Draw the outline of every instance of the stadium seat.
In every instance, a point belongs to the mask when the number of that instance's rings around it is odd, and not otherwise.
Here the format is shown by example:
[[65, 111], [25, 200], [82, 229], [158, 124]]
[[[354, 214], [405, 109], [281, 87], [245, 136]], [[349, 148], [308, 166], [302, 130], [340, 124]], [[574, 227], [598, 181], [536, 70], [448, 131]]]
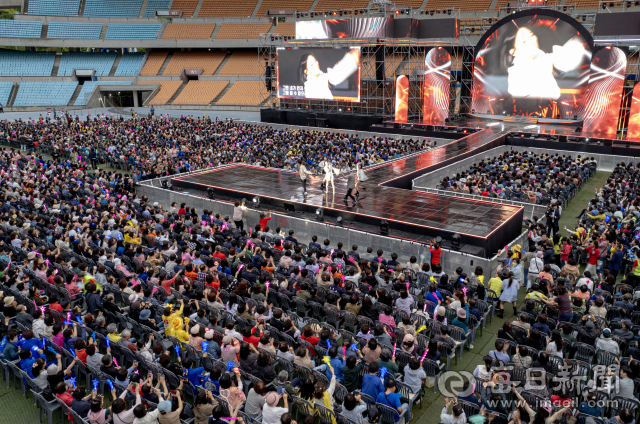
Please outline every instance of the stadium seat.
[[138, 24], [116, 23], [109, 23], [105, 39], [156, 39], [162, 24]]
[[268, 32], [271, 27], [271, 23], [255, 23], [251, 24], [237, 23], [223, 23], [215, 39], [257, 39], [260, 34]]
[[99, 85], [131, 85], [131, 81], [86, 81], [83, 85], [81, 89], [79, 94], [74, 103], [75, 106], [85, 106], [91, 94], [95, 88]]
[[0, 37], [15, 38], [40, 38], [42, 30], [42, 21], [30, 21], [8, 20], [0, 20]]
[[99, 39], [103, 25], [102, 23], [91, 23], [69, 22], [62, 22], [50, 21], [47, 30], [47, 38], [52, 39]]
[[[267, 11], [273, 9], [283, 9], [292, 8], [293, 5], [298, 12], [308, 12], [313, 3], [313, 0], [299, 0], [294, 3], [288, 0], [263, 0], [257, 13], [255, 17], [262, 17], [266, 16]], [[342, 9], [347, 8], [343, 3]]]
[[141, 75], [146, 76], [153, 76], [157, 75], [159, 71], [167, 57], [168, 53], [165, 51], [152, 51], [149, 55], [145, 64], [141, 72]]
[[7, 76], [51, 76], [56, 56], [54, 52], [31, 52], [9, 51], [0, 51], [0, 75]]
[[57, 76], [72, 76], [74, 69], [95, 69], [95, 76], [108, 76], [116, 59], [117, 53], [113, 52], [108, 53], [104, 52], [70, 52], [68, 53], [63, 53], [60, 63]]
[[288, 22], [286, 23], [278, 23], [278, 24], [274, 30], [273, 33], [281, 35], [295, 35], [295, 23], [293, 22]]
[[204, 0], [199, 10], [197, 17], [199, 18], [222, 17], [250, 17], [252, 14], [257, 2], [256, 0], [238, 0], [231, 2], [223, 0]]
[[429, 0], [429, 1], [426, 7], [427, 10], [432, 9], [447, 9], [449, 8], [454, 9], [459, 9], [463, 12], [476, 11], [487, 11], [491, 3], [491, 0], [481, 0], [477, 2], [468, 2], [461, 0]]
[[344, 1], [340, 0], [319, 0], [315, 7], [314, 6], [314, 11], [340, 10], [347, 9], [362, 9], [366, 8], [368, 4], [368, 0], [351, 0], [348, 4], [348, 6], [345, 5]]
[[229, 81], [201, 81], [191, 80], [176, 99], [171, 103], [174, 105], [206, 105], [211, 103], [224, 89], [229, 83]]
[[257, 76], [264, 75], [264, 67], [260, 64], [257, 52], [245, 51], [235, 51], [229, 58], [220, 72], [220, 75], [252, 75]]
[[136, 18], [139, 16], [143, 1], [144, 0], [86, 0], [83, 16], [88, 17], [131, 17]]
[[198, 4], [198, 0], [174, 0], [171, 6], [171, 10], [182, 10], [182, 18], [191, 18]]
[[80, 0], [30, 0], [28, 4], [28, 9], [27, 14], [32, 15], [64, 16], [77, 16], [78, 14], [80, 4]]
[[218, 102], [215, 103], [218, 105], [250, 105], [255, 106], [259, 105], [269, 97], [264, 86], [264, 82], [260, 81], [237, 81]]
[[13, 86], [13, 82], [11, 81], [1, 81], [0, 84], [0, 102], [3, 106], [7, 106], [11, 90]]
[[160, 84], [160, 89], [158, 93], [152, 98], [148, 105], [162, 105], [166, 104], [180, 87], [182, 85], [182, 81], [166, 81], [168, 80], [160, 81], [143, 81], [139, 80], [138, 84], [142, 85], [149, 84]]
[[169, 5], [170, 7], [171, 0], [148, 0], [146, 8], [143, 17], [146, 18], [155, 18], [155, 10], [169, 10]]
[[184, 23], [169, 23], [167, 26], [163, 35], [163, 39], [206, 39], [210, 38], [215, 28], [215, 23], [198, 24]]
[[13, 105], [14, 107], [41, 106], [66, 106], [69, 102], [78, 84], [78, 81], [21, 81], [16, 98]]
[[121, 58], [115, 73], [115, 76], [131, 76], [136, 75], [144, 57], [144, 53], [125, 53]]
[[162, 76], [179, 76], [185, 68], [203, 69], [203, 75], [212, 75], [226, 56], [226, 52], [192, 52], [180, 51], [174, 53], [165, 70]]

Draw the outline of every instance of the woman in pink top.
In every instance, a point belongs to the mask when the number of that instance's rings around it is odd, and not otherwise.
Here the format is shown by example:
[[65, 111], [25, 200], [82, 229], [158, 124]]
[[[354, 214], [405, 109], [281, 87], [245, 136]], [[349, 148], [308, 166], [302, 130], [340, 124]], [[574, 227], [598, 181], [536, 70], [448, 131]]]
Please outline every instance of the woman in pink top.
[[[384, 313], [379, 314], [379, 320], [381, 323], [388, 324], [391, 328], [395, 328], [396, 326], [394, 318], [392, 315], [393, 309], [391, 306], [387, 305], [385, 308]], [[389, 332], [389, 333], [391, 337], [395, 337], [395, 332]]]
[[190, 331], [189, 344], [194, 347], [197, 351], [202, 351], [202, 347], [201, 344], [204, 340], [203, 338], [199, 336], [200, 329], [200, 325], [196, 323], [196, 325], [192, 327]]
[[195, 258], [195, 257], [191, 252], [190, 254], [190, 250], [188, 246], [185, 246], [181, 249], [183, 249], [182, 254], [182, 258], [183, 262], [188, 263], [192, 263]]
[[242, 404], [245, 400], [245, 396], [243, 392], [243, 388], [242, 381], [239, 370], [234, 369], [236, 380], [237, 387], [234, 385], [229, 374], [227, 373], [223, 374], [219, 380], [220, 386], [219, 392], [221, 397], [227, 400], [229, 404], [232, 408], [235, 408]]

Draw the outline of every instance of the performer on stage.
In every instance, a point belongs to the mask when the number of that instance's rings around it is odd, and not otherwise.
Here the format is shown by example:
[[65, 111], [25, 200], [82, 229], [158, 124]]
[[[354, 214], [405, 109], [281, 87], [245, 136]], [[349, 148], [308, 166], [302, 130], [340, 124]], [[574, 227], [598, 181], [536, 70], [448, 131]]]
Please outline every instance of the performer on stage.
[[307, 190], [306, 188], [307, 178], [309, 172], [306, 167], [304, 162], [301, 158], [298, 165], [299, 165], [298, 169], [299, 175], [303, 188], [303, 193], [306, 197]]
[[323, 172], [325, 174], [322, 179], [321, 184], [321, 190], [325, 190], [326, 173], [326, 169], [328, 164], [328, 162], [326, 158], [325, 158], [319, 163], [319, 167], [322, 173]]
[[367, 177], [362, 169], [362, 165], [363, 164], [359, 163], [356, 166], [356, 170], [357, 180], [355, 188], [356, 188], [356, 198], [360, 197], [359, 196], [359, 189], [361, 186], [363, 190], [366, 190], [366, 187], [364, 187], [363, 183], [368, 180], [368, 177]]
[[353, 201], [354, 207], [356, 203], [358, 195], [356, 193], [356, 198], [353, 197], [352, 192], [356, 187], [356, 174], [357, 173], [353, 172], [346, 176], [347, 178], [347, 192], [343, 200], [346, 204], [348, 202], [347, 198], [351, 198]]
[[334, 193], [335, 192], [334, 175], [338, 175], [339, 171], [338, 169], [333, 167], [333, 165], [328, 161], [324, 161], [325, 165], [324, 169], [325, 175], [324, 180], [326, 192], [327, 191], [330, 183], [331, 185]]

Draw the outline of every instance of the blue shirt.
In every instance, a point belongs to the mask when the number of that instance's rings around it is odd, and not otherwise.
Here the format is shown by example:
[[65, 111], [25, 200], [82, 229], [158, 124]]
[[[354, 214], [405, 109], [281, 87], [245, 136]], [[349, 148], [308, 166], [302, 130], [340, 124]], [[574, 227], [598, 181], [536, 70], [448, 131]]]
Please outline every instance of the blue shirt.
[[191, 383], [195, 386], [200, 385], [200, 374], [204, 371], [204, 367], [197, 367], [199, 368], [185, 369], [183, 371], [183, 377], [185, 378]]
[[367, 374], [363, 376], [362, 385], [362, 393], [366, 394], [372, 397], [374, 400], [377, 399], [379, 393], [385, 392], [385, 389], [381, 379], [375, 375]]
[[[32, 355], [31, 357], [26, 359], [22, 359], [20, 362], [20, 369], [27, 373], [30, 378], [35, 378], [33, 375], [32, 371], [33, 365], [40, 356], [37, 352], [32, 351]], [[46, 356], [45, 358], [43, 354], [43, 357], [46, 361]]]
[[[337, 358], [331, 358], [329, 362], [334, 371], [336, 379], [342, 382], [344, 381], [344, 376], [342, 370], [344, 365], [343, 361]], [[326, 372], [325, 372], [327, 377], [330, 381], [332, 377], [331, 371], [327, 366]]]
[[[398, 408], [402, 406], [401, 401], [401, 396], [397, 393], [392, 393], [386, 394], [384, 391], [377, 395], [376, 402], [389, 406], [393, 409], [398, 410]], [[397, 413], [399, 414], [394, 416], [396, 422], [400, 421], [400, 412]]]

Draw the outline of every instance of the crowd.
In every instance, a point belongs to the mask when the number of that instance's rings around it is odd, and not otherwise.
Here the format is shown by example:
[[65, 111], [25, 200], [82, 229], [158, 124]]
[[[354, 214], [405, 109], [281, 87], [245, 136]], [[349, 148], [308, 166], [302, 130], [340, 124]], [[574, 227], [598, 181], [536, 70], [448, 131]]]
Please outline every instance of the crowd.
[[[412, 256], [406, 262], [375, 247], [346, 246], [329, 240], [299, 240], [294, 231], [271, 227], [268, 213], [244, 229], [241, 205], [231, 218], [184, 204], [164, 207], [135, 194], [135, 181], [125, 175], [49, 160], [7, 149], [0, 152], [0, 299], [3, 303], [0, 349], [7, 379], [17, 375], [14, 384], [27, 384], [49, 406], [57, 406], [76, 419], [95, 424], [204, 423], [289, 424], [300, 418], [306, 423], [342, 424], [410, 421], [426, 387], [438, 391], [438, 379], [465, 347], [472, 350], [476, 334], [495, 313], [504, 320], [504, 306], [510, 302], [517, 316], [504, 322], [494, 346], [459, 392], [447, 397], [442, 423], [528, 422], [541, 424], [578, 419], [593, 424], [605, 416], [610, 424], [633, 424], [638, 403], [635, 380], [640, 377], [637, 323], [640, 313], [634, 269], [620, 285], [608, 267], [599, 275], [583, 272], [542, 236], [530, 246], [510, 248], [494, 276], [480, 267], [443, 274], [440, 246], [432, 245], [429, 258]], [[623, 216], [635, 216], [636, 168], [620, 166], [604, 193], [616, 206], [624, 195]], [[61, 126], [22, 123], [12, 129], [55, 139], [65, 133]], [[108, 124], [121, 129], [122, 121], [100, 121], [95, 127], [73, 122], [69, 124], [94, 141]], [[630, 400], [614, 408], [597, 403], [617, 396]], [[530, 279], [524, 307], [517, 311], [517, 295]], [[181, 133], [197, 123], [185, 120], [166, 130]], [[118, 137], [151, 140], [145, 129], [130, 138], [124, 129]], [[598, 238], [612, 221], [599, 224], [589, 227]], [[136, 151], [151, 152], [150, 144], [136, 140]], [[519, 383], [516, 388], [504, 384], [506, 364], [511, 382]], [[248, 129], [226, 121], [218, 128]], [[140, 128], [162, 122], [140, 120]], [[603, 373], [596, 365], [617, 365]]]
[[86, 168], [88, 163], [95, 169], [99, 163], [107, 163], [129, 171], [134, 182], [231, 163], [242, 163], [261, 166], [296, 170], [299, 160], [306, 161], [307, 169], [321, 173], [320, 163], [325, 160], [331, 162], [333, 167], [345, 173], [356, 168], [356, 162], [368, 166], [417, 152], [436, 144], [426, 139], [397, 141], [391, 138], [361, 138], [357, 135], [352, 135], [296, 129], [280, 130], [267, 126], [259, 126], [236, 122], [232, 120], [205, 119], [182, 116], [178, 119], [165, 116], [136, 119], [117, 119], [111, 114], [100, 115], [83, 120], [65, 113], [48, 118], [0, 122], [0, 137], [6, 137], [8, 142], [27, 150], [38, 148], [53, 157], [53, 162], [71, 169]]
[[538, 204], [564, 204], [573, 197], [581, 185], [595, 174], [596, 162], [593, 158], [583, 157], [579, 155], [574, 159], [567, 155], [511, 150], [498, 156], [488, 157], [483, 161], [472, 165], [467, 171], [459, 173], [451, 177], [445, 177], [439, 188], [455, 192], [475, 194], [485, 197], [501, 198]]

